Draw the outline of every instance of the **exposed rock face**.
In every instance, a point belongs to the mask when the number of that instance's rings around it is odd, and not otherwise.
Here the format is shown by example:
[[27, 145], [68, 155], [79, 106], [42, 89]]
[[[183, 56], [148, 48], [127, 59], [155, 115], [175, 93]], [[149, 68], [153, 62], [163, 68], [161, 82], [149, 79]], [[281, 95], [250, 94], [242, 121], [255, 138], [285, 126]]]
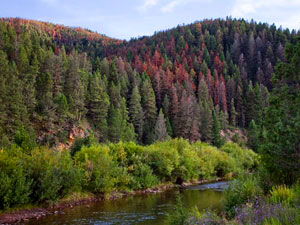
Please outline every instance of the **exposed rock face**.
[[70, 130], [68, 137], [68, 141], [65, 143], [60, 143], [57, 145], [57, 149], [60, 151], [64, 149], [69, 149], [73, 144], [77, 137], [78, 138], [82, 138], [88, 135], [88, 134], [87, 130], [86, 132], [81, 128], [75, 127], [77, 126], [72, 126], [72, 128]]
[[241, 140], [246, 143], [247, 141], [247, 137], [244, 131], [240, 129], [228, 129], [224, 130], [221, 130], [220, 133], [221, 137], [225, 139], [225, 140], [230, 142], [234, 142], [233, 140], [235, 135], [237, 135], [237, 137]]

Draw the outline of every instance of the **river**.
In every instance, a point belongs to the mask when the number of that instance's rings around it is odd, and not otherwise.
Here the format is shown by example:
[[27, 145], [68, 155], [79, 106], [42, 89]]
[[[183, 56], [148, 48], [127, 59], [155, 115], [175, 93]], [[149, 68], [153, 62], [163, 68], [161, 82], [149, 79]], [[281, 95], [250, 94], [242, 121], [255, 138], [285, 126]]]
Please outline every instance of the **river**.
[[207, 208], [222, 209], [222, 204], [223, 190], [227, 185], [226, 181], [207, 184], [195, 185], [182, 188], [174, 188], [165, 192], [131, 196], [113, 200], [104, 200], [88, 205], [78, 206], [64, 210], [64, 214], [46, 216], [38, 220], [32, 220], [28, 221], [27, 225], [69, 225], [73, 224], [84, 225], [167, 225], [167, 215], [172, 213], [174, 210], [174, 206], [176, 203], [176, 196], [180, 195], [184, 206], [190, 209], [194, 208], [196, 205], [199, 210]]

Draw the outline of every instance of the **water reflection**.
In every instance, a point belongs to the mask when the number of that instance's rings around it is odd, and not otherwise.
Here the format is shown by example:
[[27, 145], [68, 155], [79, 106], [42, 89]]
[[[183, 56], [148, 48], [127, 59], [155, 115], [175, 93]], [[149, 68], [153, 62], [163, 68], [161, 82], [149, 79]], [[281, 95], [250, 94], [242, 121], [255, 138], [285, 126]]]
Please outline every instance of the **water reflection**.
[[190, 186], [182, 189], [174, 189], [161, 193], [134, 196], [108, 201], [102, 201], [86, 206], [80, 206], [65, 210], [63, 215], [52, 215], [36, 220], [32, 220], [27, 223], [29, 225], [36, 225], [40, 224], [47, 225], [55, 225], [53, 224], [66, 225], [77, 224], [84, 225], [89, 224], [98, 225], [119, 225], [136, 225], [140, 224], [147, 225], [151, 225], [155, 224], [160, 225], [166, 225], [167, 213], [171, 213], [176, 202], [176, 194], [180, 192], [180, 193], [184, 207], [191, 208], [197, 206], [199, 210], [206, 208], [211, 208], [220, 209], [222, 206], [222, 194], [221, 190], [227, 186], [227, 182], [219, 182], [218, 183]]

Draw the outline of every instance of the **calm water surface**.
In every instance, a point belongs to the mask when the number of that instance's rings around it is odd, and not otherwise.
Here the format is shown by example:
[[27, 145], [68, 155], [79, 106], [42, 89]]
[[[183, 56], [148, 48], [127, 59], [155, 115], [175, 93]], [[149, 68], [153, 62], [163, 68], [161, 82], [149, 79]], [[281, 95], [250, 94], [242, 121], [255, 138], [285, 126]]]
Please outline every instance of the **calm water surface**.
[[199, 210], [209, 208], [222, 209], [222, 190], [227, 186], [227, 182], [218, 182], [215, 183], [191, 186], [184, 188], [175, 188], [165, 192], [134, 196], [130, 196], [125, 198], [106, 201], [102, 201], [86, 206], [78, 206], [69, 209], [65, 209], [63, 215], [52, 215], [44, 217], [38, 220], [32, 220], [27, 223], [27, 225], [36, 225], [40, 224], [47, 225], [69, 225], [73, 224], [86, 225], [88, 224], [97, 225], [163, 225], [167, 224], [167, 214], [171, 214], [176, 203], [176, 196], [180, 193], [184, 207], [191, 208], [191, 209], [197, 206]]

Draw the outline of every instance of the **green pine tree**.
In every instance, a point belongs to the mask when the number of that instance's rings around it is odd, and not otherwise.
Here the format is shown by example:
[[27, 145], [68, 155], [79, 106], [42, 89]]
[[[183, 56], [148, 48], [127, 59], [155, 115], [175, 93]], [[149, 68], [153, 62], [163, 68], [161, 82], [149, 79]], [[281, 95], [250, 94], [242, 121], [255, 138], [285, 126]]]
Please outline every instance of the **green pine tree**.
[[162, 110], [161, 108], [155, 125], [154, 132], [154, 137], [155, 141], [163, 141], [168, 139], [169, 137], [166, 126], [165, 121], [164, 115]]
[[144, 119], [144, 115], [143, 110], [141, 104], [141, 98], [138, 87], [136, 85], [133, 89], [129, 103], [129, 109], [130, 121], [133, 125], [135, 129], [135, 133], [137, 134], [138, 141], [141, 142], [142, 142], [143, 127]]
[[221, 129], [219, 120], [218, 120], [215, 110], [213, 110], [212, 113], [213, 124], [212, 131], [212, 144], [216, 146], [216, 147], [220, 147], [223, 143], [223, 141], [220, 134], [220, 129]]

